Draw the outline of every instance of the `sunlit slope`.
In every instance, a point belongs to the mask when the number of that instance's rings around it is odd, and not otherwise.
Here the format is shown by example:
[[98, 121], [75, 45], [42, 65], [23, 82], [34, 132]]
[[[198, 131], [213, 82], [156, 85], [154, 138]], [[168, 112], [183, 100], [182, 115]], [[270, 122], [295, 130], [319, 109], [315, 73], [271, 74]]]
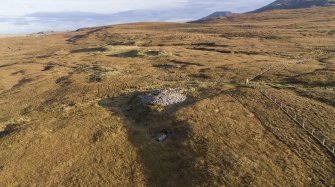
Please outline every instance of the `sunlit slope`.
[[[213, 19], [204, 24], [164, 23], [142, 23], [117, 25], [35, 37], [4, 38], [0, 40], [0, 186], [279, 186], [335, 186], [335, 158], [274, 104], [258, 91], [244, 85], [246, 79], [263, 70], [274, 67], [253, 80], [301, 116], [311, 127], [327, 136], [327, 142], [335, 142], [335, 96], [334, 92], [335, 64], [335, 9], [331, 7], [296, 10], [283, 10], [225, 18]], [[167, 107], [142, 105], [139, 97], [162, 88], [182, 89], [187, 98], [185, 102]], [[166, 131], [170, 133], [165, 142], [158, 142], [157, 138]]]

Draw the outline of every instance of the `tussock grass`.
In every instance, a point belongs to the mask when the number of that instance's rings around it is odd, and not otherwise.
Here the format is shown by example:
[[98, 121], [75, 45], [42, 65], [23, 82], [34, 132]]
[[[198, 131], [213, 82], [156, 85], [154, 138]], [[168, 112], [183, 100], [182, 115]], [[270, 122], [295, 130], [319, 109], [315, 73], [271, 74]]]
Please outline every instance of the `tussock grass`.
[[[247, 78], [269, 67], [275, 67], [258, 77], [257, 81], [269, 86], [265, 88], [282, 101], [293, 108], [316, 128], [334, 140], [335, 113], [334, 108], [334, 38], [331, 31], [335, 29], [334, 20], [334, 7], [294, 10], [285, 10], [243, 15], [229, 18], [219, 18], [202, 24], [176, 23], [137, 23], [82, 29], [75, 32], [59, 33], [42, 37], [0, 38], [0, 157], [0, 186], [240, 186], [335, 186], [334, 175], [335, 165], [333, 159], [300, 128], [280, 110], [257, 91], [243, 85]], [[163, 107], [141, 105], [138, 96], [159, 89], [186, 89], [187, 101], [176, 105]], [[164, 133], [169, 134], [165, 142], [158, 142], [157, 138]], [[15, 124], [14, 131], [6, 130], [4, 124]]]

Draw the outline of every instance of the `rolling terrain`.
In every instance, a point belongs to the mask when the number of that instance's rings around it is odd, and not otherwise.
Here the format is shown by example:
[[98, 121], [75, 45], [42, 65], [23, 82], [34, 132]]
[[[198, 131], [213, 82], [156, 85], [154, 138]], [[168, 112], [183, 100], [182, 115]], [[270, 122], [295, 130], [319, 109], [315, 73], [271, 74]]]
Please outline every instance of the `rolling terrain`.
[[[30, 37], [0, 38], [0, 186], [335, 186], [335, 158], [274, 104], [258, 91], [243, 84], [250, 76], [272, 67], [254, 80], [300, 115], [315, 129], [325, 135], [329, 146], [335, 146], [335, 7], [319, 7], [299, 10], [280, 10], [212, 19], [202, 23], [137, 23], [82, 29], [77, 31]], [[138, 96], [162, 88], [184, 89], [188, 98], [184, 103], [165, 107], [157, 106], [143, 106], [138, 101]], [[165, 142], [159, 142], [154, 139], [165, 129], [172, 133]]]
[[335, 5], [335, 1], [333, 0], [276, 0], [276, 1], [254, 11], [253, 10], [254, 13], [272, 10], [285, 9], [299, 9], [303, 8], [320, 7], [324, 7], [331, 6]]
[[206, 21], [214, 18], [225, 17], [237, 16], [238, 14], [239, 13], [235, 13], [228, 11], [218, 11], [220, 12], [215, 12], [211, 14], [196, 21], [194, 22], [206, 22]]

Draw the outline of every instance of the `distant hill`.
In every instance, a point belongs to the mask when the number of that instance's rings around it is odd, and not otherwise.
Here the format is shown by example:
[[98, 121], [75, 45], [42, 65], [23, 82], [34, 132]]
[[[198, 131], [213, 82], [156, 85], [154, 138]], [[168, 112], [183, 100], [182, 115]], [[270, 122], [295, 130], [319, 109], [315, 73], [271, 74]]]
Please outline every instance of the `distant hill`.
[[251, 12], [252, 13], [256, 13], [270, 10], [281, 9], [292, 9], [307, 8], [317, 6], [328, 6], [335, 5], [335, 0], [277, 0], [270, 4], [261, 8]]
[[221, 17], [226, 17], [238, 15], [238, 13], [234, 13], [229, 11], [217, 11], [219, 12], [215, 12], [207, 16], [196, 21], [193, 22], [201, 22], [206, 21], [210, 19]]

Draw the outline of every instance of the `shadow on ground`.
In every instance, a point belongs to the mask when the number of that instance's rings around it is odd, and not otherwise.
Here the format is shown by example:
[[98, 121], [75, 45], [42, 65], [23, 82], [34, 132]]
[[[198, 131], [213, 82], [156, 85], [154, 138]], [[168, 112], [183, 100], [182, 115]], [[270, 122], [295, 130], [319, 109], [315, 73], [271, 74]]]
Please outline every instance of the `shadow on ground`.
[[3, 131], [0, 131], [0, 139], [6, 136], [7, 135], [11, 134], [12, 133], [16, 130], [15, 125], [16, 124], [11, 124], [7, 125]]
[[21, 79], [18, 83], [13, 86], [13, 88], [19, 88], [25, 85], [26, 84], [27, 84], [33, 81], [33, 79], [29, 78], [25, 78]]
[[[100, 100], [99, 105], [122, 116], [126, 128], [127, 128], [129, 141], [136, 147], [139, 156], [145, 168], [145, 172], [148, 186], [183, 186], [206, 185], [208, 180], [208, 172], [204, 164], [195, 164], [197, 160], [203, 153], [192, 144], [190, 140], [192, 136], [192, 131], [187, 123], [176, 119], [175, 112], [182, 107], [192, 104], [196, 101], [191, 99], [182, 104], [171, 106], [160, 111], [156, 110], [151, 107], [141, 105], [138, 96], [144, 93], [137, 92], [117, 97]], [[157, 139], [164, 133], [168, 133], [168, 137], [166, 141], [160, 143]]]
[[102, 28], [96, 28], [98, 29], [94, 29], [87, 32], [83, 34], [76, 35], [72, 37], [67, 40], [65, 40], [69, 43], [74, 43], [80, 40], [81, 39], [87, 38], [88, 36], [92, 34], [100, 31], [104, 29]]
[[72, 53], [82, 53], [97, 52], [103, 52], [108, 50], [107, 48], [101, 47], [97, 47], [95, 48], [88, 48], [78, 49], [70, 51]]

